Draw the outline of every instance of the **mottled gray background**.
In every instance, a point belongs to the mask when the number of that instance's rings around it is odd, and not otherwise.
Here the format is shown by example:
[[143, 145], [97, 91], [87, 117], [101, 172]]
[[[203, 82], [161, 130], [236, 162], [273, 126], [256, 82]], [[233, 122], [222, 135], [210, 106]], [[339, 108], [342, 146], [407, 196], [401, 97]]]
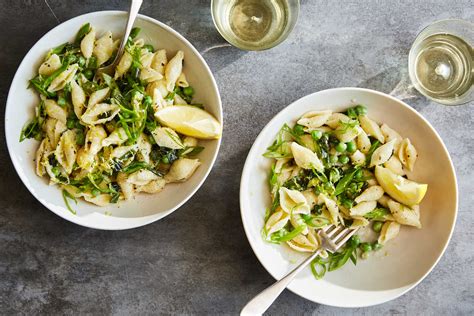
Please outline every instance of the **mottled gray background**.
[[[113, 232], [99, 231], [80, 227], [63, 220], [46, 209], [31, 196], [14, 171], [7, 153], [4, 137], [1, 137], [0, 160], [0, 314], [235, 314], [259, 291], [274, 281], [260, 264], [249, 246], [241, 224], [238, 198], [240, 174], [249, 148], [262, 127], [287, 104], [309, 93], [328, 88], [344, 86], [359, 86], [390, 92], [406, 72], [408, 50], [418, 31], [432, 21], [453, 17], [474, 20], [473, 1], [438, 0], [434, 1], [329, 1], [305, 0], [302, 5], [299, 22], [288, 40], [275, 49], [263, 52], [245, 52], [229, 47], [211, 50], [203, 55], [214, 73], [221, 92], [225, 115], [225, 131], [221, 151], [213, 171], [199, 192], [182, 208], [159, 222], [134, 230]], [[416, 94], [408, 102], [428, 119], [442, 136], [452, 156], [458, 176], [460, 201], [456, 229], [446, 253], [434, 270], [419, 286], [400, 298], [379, 306], [357, 309], [340, 309], [314, 304], [286, 290], [268, 312], [277, 315], [324, 314], [474, 314], [474, 267], [473, 230], [474, 178], [473, 103], [458, 107], [448, 107], [432, 103]], [[46, 32], [59, 23], [81, 14], [98, 10], [127, 9], [127, 1], [47, 1], [21, 1], [0, 0], [0, 105], [4, 107], [10, 82], [18, 65], [30, 47]], [[189, 39], [201, 52], [224, 41], [213, 28], [208, 1], [145, 1], [141, 12], [168, 24]], [[4, 121], [2, 116], [0, 123], [2, 132]]]

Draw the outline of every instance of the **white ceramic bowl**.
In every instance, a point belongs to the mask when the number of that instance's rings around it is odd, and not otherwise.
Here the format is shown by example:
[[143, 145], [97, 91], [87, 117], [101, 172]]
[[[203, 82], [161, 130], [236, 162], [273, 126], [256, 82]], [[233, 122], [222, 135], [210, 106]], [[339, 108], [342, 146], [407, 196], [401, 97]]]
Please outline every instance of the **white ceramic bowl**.
[[405, 293], [419, 283], [434, 267], [444, 252], [453, 231], [457, 212], [458, 197], [455, 173], [450, 157], [441, 139], [434, 129], [421, 115], [404, 103], [388, 95], [370, 90], [355, 88], [338, 88], [318, 92], [299, 99], [284, 109], [272, 119], [262, 131], [256, 140], [248, 155], [242, 175], [240, 193], [241, 214], [246, 234], [251, 245], [260, 262], [274, 278], [279, 279], [297, 265], [306, 256], [292, 250], [284, 245], [275, 245], [264, 241], [261, 236], [265, 210], [271, 204], [267, 181], [271, 160], [261, 156], [273, 141], [283, 123], [292, 123], [307, 111], [329, 109], [340, 112], [355, 103], [366, 104], [370, 117], [379, 122], [385, 122], [405, 137], [409, 137], [417, 149], [419, 154], [414, 171], [411, 176], [418, 181], [429, 184], [428, 191], [421, 205], [421, 220], [423, 228], [419, 229], [403, 226], [399, 236], [388, 244], [379, 254], [366, 260], [359, 260], [356, 267], [349, 261], [342, 269], [326, 273], [323, 280], [317, 281], [312, 275], [309, 267], [300, 273], [288, 288], [295, 293], [314, 302], [341, 307], [360, 307], [374, 305], [391, 300]]
[[[34, 77], [43, 58], [50, 48], [74, 39], [76, 33], [83, 24], [89, 22], [95, 27], [99, 34], [108, 30], [112, 31], [115, 37], [119, 37], [123, 32], [127, 16], [126, 12], [114, 11], [103, 11], [82, 15], [60, 24], [45, 35], [33, 46], [21, 63], [12, 82], [7, 101], [5, 117], [5, 129], [8, 148], [14, 166], [21, 179], [28, 189], [44, 206], [65, 219], [80, 225], [93, 228], [109, 230], [127, 229], [142, 226], [160, 219], [171, 213], [187, 201], [200, 187], [208, 175], [216, 159], [220, 145], [220, 140], [202, 142], [205, 149], [199, 156], [202, 164], [191, 178], [185, 183], [167, 185], [163, 191], [155, 195], [139, 194], [135, 199], [101, 208], [82, 201], [72, 207], [78, 212], [75, 216], [66, 209], [60, 190], [57, 186], [48, 186], [46, 178], [41, 179], [35, 174], [33, 161], [38, 142], [33, 139], [18, 143], [20, 132], [25, 123], [34, 116], [34, 107], [39, 101], [39, 97], [32, 89], [28, 89], [28, 80]], [[184, 71], [189, 81], [196, 91], [195, 100], [205, 105], [206, 109], [222, 122], [222, 107], [217, 85], [209, 68], [198, 52], [185, 38], [168, 26], [149, 17], [141, 15], [134, 24], [142, 29], [140, 36], [156, 48], [166, 48], [170, 57], [178, 50], [184, 51]]]

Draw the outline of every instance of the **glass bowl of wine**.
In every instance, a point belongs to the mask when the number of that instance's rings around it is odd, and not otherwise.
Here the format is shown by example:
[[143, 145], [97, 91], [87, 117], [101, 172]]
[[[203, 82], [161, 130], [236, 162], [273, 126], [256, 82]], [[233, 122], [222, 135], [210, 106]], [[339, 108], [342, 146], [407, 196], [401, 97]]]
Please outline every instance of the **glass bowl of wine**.
[[420, 32], [414, 42], [409, 54], [409, 76], [415, 88], [422, 94], [436, 102], [447, 105], [457, 105], [469, 102], [474, 99], [474, 74], [473, 70], [474, 58], [474, 24], [470, 22], [456, 19], [440, 20], [429, 25]]
[[299, 12], [299, 0], [211, 0], [211, 10], [214, 23], [219, 33], [231, 44], [243, 50], [263, 50], [271, 48], [279, 44], [285, 40], [291, 32], [296, 23]]

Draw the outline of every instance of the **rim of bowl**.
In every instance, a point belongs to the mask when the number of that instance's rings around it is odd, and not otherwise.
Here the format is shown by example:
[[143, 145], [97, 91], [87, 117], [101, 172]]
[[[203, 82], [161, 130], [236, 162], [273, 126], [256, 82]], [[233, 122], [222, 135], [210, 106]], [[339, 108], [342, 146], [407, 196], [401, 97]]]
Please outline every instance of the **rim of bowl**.
[[244, 201], [244, 188], [242, 184], [245, 178], [248, 178], [250, 171], [250, 164], [248, 163], [251, 155], [253, 156], [257, 149], [254, 145], [263, 137], [262, 132], [269, 127], [284, 110], [298, 102], [302, 99], [321, 93], [332, 91], [360, 91], [379, 95], [395, 101], [412, 112], [416, 116], [424, 121], [429, 127], [441, 144], [444, 151], [448, 158], [451, 171], [454, 180], [455, 188], [455, 209], [453, 221], [450, 230], [449, 235], [437, 259], [432, 264], [428, 270], [415, 282], [404, 287], [402, 291], [391, 297], [374, 302], [370, 304], [350, 305], [337, 305], [315, 300], [308, 295], [297, 293], [294, 289], [287, 287], [293, 293], [310, 301], [329, 306], [348, 308], [355, 308], [372, 306], [384, 303], [395, 299], [403, 295], [412, 289], [425, 279], [438, 263], [444, 254], [451, 239], [457, 219], [458, 211], [458, 186], [457, 179], [453, 163], [448, 151], [441, 137], [431, 124], [418, 112], [403, 101], [384, 93], [370, 89], [353, 87], [338, 87], [319, 91], [309, 94], [298, 99], [288, 105], [275, 115], [265, 126], [260, 132], [253, 144], [247, 156], [242, 173], [240, 184], [239, 198], [241, 218], [247, 239], [253, 251], [260, 263], [271, 276], [276, 280], [278, 280], [277, 276], [267, 269], [263, 262], [261, 255], [255, 249], [251, 241], [245, 218], [243, 209]]
[[[195, 194], [205, 181], [213, 168], [220, 149], [222, 138], [217, 139], [217, 146], [214, 154], [210, 162], [210, 167], [198, 184], [185, 199], [172, 208], [155, 218], [155, 214], [140, 217], [146, 219], [142, 222], [123, 227], [119, 228], [114, 228], [97, 225], [90, 225], [80, 222], [79, 217], [67, 218], [56, 210], [51, 209], [39, 198], [36, 195], [26, 183], [23, 174], [18, 171], [20, 167], [14, 158], [9, 142], [10, 136], [10, 132], [7, 127], [7, 110], [11, 102], [11, 98], [10, 94], [13, 86], [15, 85], [19, 75], [18, 69], [22, 68], [26, 58], [39, 43], [50, 33], [68, 23], [78, 20], [87, 16], [91, 19], [106, 15], [116, 16], [128, 14], [126, 11], [114, 10], [105, 10], [86, 13], [67, 20], [56, 26], [43, 35], [27, 52], [18, 66], [9, 89], [6, 102], [4, 122], [5, 126], [5, 136], [10, 159], [14, 167], [17, 174], [30, 193], [47, 209], [65, 220], [84, 227], [102, 230], [126, 230], [145, 226], [161, 219], [171, 214], [182, 206]], [[224, 120], [221, 97], [216, 81], [208, 65], [202, 56], [194, 46], [181, 34], [169, 26], [155, 19], [145, 15], [139, 14], [136, 18], [150, 22], [157, 25], [170, 33], [191, 49], [194, 54], [198, 57], [204, 66], [205, 71], [207, 71], [210, 76], [213, 89], [217, 92], [217, 98], [218, 112], [223, 127]]]
[[268, 50], [277, 46], [284, 42], [289, 36], [293, 31], [298, 21], [299, 17], [300, 9], [301, 7], [300, 0], [295, 0], [296, 5], [295, 16], [291, 24], [288, 29], [279, 39], [272, 43], [267, 45], [260, 47], [262, 48], [243, 45], [238, 44], [223, 33], [220, 28], [217, 24], [216, 19], [214, 13], [214, 2], [218, 0], [211, 0], [210, 6], [211, 8], [211, 14], [213, 23], [215, 28], [225, 41], [235, 47], [242, 50], [251, 51], [263, 51]]

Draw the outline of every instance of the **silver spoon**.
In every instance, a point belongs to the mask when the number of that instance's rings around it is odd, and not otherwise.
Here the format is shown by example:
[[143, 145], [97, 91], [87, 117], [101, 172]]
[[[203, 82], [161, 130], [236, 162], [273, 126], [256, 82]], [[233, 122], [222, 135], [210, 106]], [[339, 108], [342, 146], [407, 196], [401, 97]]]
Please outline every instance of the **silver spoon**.
[[110, 65], [99, 68], [97, 70], [94, 77], [94, 81], [98, 81], [103, 73], [107, 74], [112, 76], [116, 67], [120, 60], [124, 52], [127, 41], [133, 27], [133, 25], [138, 14], [140, 8], [142, 4], [143, 0], [132, 0], [130, 6], [128, 18], [125, 31], [118, 50], [114, 60]]

